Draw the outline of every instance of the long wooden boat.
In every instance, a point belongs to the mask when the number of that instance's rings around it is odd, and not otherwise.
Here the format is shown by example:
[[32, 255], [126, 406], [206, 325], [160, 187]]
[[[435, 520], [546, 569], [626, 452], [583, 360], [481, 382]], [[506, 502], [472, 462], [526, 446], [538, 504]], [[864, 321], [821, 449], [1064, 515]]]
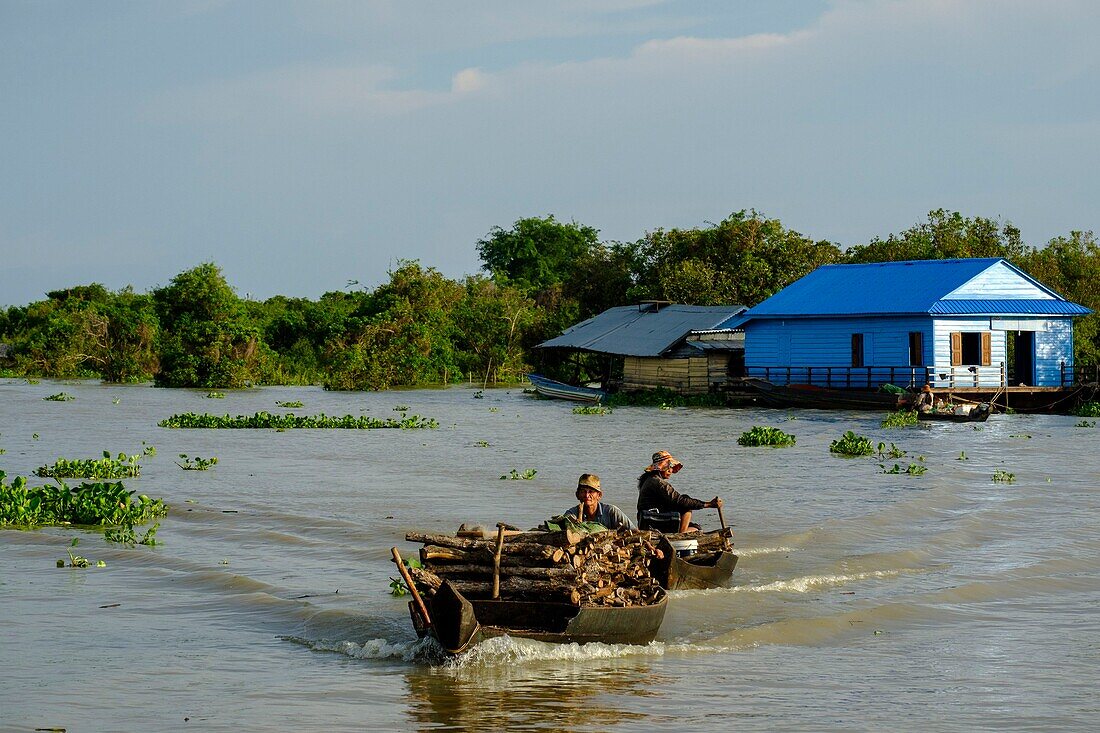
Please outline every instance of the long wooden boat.
[[606, 392], [601, 389], [571, 385], [544, 377], [537, 374], [528, 374], [527, 378], [534, 387], [537, 393], [545, 397], [586, 402], [601, 402], [606, 396]]
[[428, 604], [431, 626], [426, 626], [418, 614], [414, 602], [409, 604], [414, 627], [420, 637], [432, 635], [448, 654], [458, 655], [485, 639], [506, 635], [553, 643], [568, 643], [647, 644], [656, 638], [667, 607], [667, 595], [662, 591], [656, 602], [645, 606], [575, 606], [563, 603], [468, 598], [445, 580]]
[[992, 411], [992, 403], [980, 403], [972, 408], [968, 413], [960, 415], [953, 412], [940, 412], [934, 411], [922, 412], [918, 412], [918, 420], [923, 421], [970, 422], [984, 422], [988, 419]]
[[742, 380], [739, 384], [767, 403], [775, 406], [823, 409], [884, 410], [895, 411], [908, 407], [911, 397], [906, 394], [897, 394], [870, 389], [834, 389], [810, 385], [777, 385], [762, 379], [749, 377]]
[[[734, 552], [727, 550], [700, 553], [683, 557], [676, 554], [667, 538], [662, 538], [661, 548], [665, 556], [665, 560], [654, 562], [650, 569], [659, 585], [667, 590], [682, 590], [716, 588], [728, 585], [739, 558]], [[715, 532], [728, 533], [728, 530], [719, 530]]]

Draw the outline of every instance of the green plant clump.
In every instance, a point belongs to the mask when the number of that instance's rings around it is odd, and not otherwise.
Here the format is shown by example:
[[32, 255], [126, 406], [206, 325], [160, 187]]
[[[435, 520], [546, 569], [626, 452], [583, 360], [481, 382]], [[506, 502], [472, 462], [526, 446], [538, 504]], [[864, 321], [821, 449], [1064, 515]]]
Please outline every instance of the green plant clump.
[[1014, 474], [1002, 469], [996, 469], [992, 477], [992, 482], [1005, 483], [1015, 483], [1015, 476]]
[[1082, 403], [1072, 410], [1073, 415], [1081, 417], [1100, 417], [1100, 402], [1094, 401], [1088, 401]]
[[276, 401], [276, 405], [283, 408], [301, 408], [304, 406], [302, 401]]
[[112, 458], [109, 451], [103, 451], [103, 457], [99, 459], [80, 459], [72, 460], [60, 458], [51, 466], [43, 466], [36, 469], [33, 474], [40, 477], [109, 479], [138, 477], [140, 473], [139, 461], [143, 456], [137, 454], [128, 456], [120, 452], [117, 458]]
[[527, 469], [521, 473], [515, 469], [512, 469], [509, 474], [505, 474], [500, 477], [500, 480], [532, 480], [537, 473], [537, 469]]
[[225, 399], [225, 394], [221, 392], [215, 391], [209, 391], [205, 396], [206, 398], [211, 399]]
[[158, 423], [160, 427], [206, 429], [416, 429], [438, 428], [438, 422], [434, 419], [421, 417], [417, 415], [403, 416], [399, 419], [381, 419], [364, 416], [357, 417], [349, 414], [339, 417], [321, 414], [314, 416], [276, 415], [265, 412], [259, 412], [251, 416], [238, 415], [234, 417], [192, 413], [176, 414]]
[[1075, 424], [1075, 427], [1082, 428], [1092, 428], [1096, 427], [1096, 421], [1083, 420]]
[[71, 401], [75, 399], [75, 397], [67, 393], [63, 392], [60, 392], [55, 394], [44, 397], [43, 399], [47, 401]]
[[880, 426], [884, 428], [892, 428], [903, 427], [918, 424], [918, 418], [917, 411], [913, 410], [903, 410], [894, 412], [881, 421]]
[[796, 439], [794, 435], [786, 433], [775, 427], [754, 426], [750, 430], [743, 433], [738, 439], [738, 444], [744, 446], [760, 446], [785, 447], [795, 445]]
[[922, 475], [927, 471], [927, 467], [917, 463], [910, 463], [907, 468], [902, 469], [899, 464], [895, 463], [892, 467], [888, 468], [883, 464], [879, 464], [885, 474], [905, 474], [917, 476]]
[[169, 507], [159, 499], [153, 499], [126, 489], [121, 482], [106, 482], [84, 483], [72, 489], [62, 481], [56, 486], [51, 485], [35, 487], [28, 486], [25, 477], [17, 476], [8, 484], [4, 472], [0, 470], [0, 525], [27, 527], [70, 524], [92, 526], [104, 526], [139, 525], [167, 514]]
[[885, 442], [880, 442], [877, 446], [876, 452], [879, 458], [886, 458], [897, 459], [906, 455], [906, 451], [901, 449], [893, 443], [887, 448]]
[[600, 405], [587, 405], [585, 406], [577, 406], [571, 409], [573, 414], [592, 415], [601, 415], [610, 414], [614, 411], [611, 408]]
[[196, 456], [192, 459], [185, 454], [180, 453], [179, 457], [184, 463], [176, 462], [177, 466], [184, 470], [191, 470], [206, 471], [218, 463], [218, 457], [213, 457], [206, 459]]
[[137, 544], [148, 546], [154, 546], [161, 543], [155, 539], [156, 532], [160, 526], [158, 522], [144, 532], [139, 540], [132, 524], [126, 524], [119, 527], [110, 528], [104, 532], [104, 539], [108, 542], [123, 544], [132, 547]]
[[875, 446], [868, 438], [856, 434], [852, 431], [846, 431], [841, 438], [831, 443], [829, 448], [830, 452], [847, 457], [853, 457], [870, 456], [875, 453]]

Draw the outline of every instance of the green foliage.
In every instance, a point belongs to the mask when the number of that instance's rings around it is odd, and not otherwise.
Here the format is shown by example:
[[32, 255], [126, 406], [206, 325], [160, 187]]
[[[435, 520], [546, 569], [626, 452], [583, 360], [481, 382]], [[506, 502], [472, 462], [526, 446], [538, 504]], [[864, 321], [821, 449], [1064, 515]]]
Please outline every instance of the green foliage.
[[265, 412], [258, 412], [251, 416], [238, 415], [234, 417], [192, 413], [175, 414], [157, 424], [161, 427], [174, 428], [224, 429], [408, 429], [437, 428], [439, 423], [433, 418], [423, 418], [417, 415], [403, 416], [399, 419], [390, 418], [380, 419], [363, 416], [346, 415], [339, 417], [321, 414], [314, 416], [297, 416], [293, 414], [275, 415]]
[[[409, 590], [404, 582], [402, 578], [395, 578], [391, 577], [389, 585], [391, 595], [395, 597], [402, 597], [408, 594]], [[403, 564], [408, 568], [421, 568], [422, 564], [419, 559], [412, 557], [402, 558]]]
[[154, 500], [126, 489], [121, 482], [106, 482], [84, 483], [74, 489], [62, 482], [55, 486], [29, 487], [24, 477], [15, 477], [9, 485], [4, 472], [0, 470], [0, 524], [27, 527], [67, 524], [84, 525], [139, 525], [166, 514], [169, 508], [160, 499]]
[[44, 397], [43, 400], [50, 401], [57, 401], [62, 402], [67, 401], [71, 401], [75, 399], [75, 397], [67, 393], [63, 392], [60, 392], [55, 394]]
[[215, 391], [208, 391], [204, 398], [213, 399], [225, 399], [225, 394], [221, 392]]
[[500, 480], [533, 480], [537, 473], [537, 470], [528, 468], [521, 473], [515, 469], [513, 469], [507, 474], [500, 476]]
[[1084, 428], [1092, 428], [1096, 427], [1096, 421], [1083, 420], [1075, 424], [1075, 427]]
[[581, 405], [572, 408], [572, 414], [593, 415], [603, 415], [612, 414], [612, 408], [600, 405]]
[[525, 291], [540, 290], [565, 281], [570, 275], [578, 260], [598, 247], [598, 230], [573, 223], [558, 223], [552, 215], [545, 218], [532, 217], [516, 221], [510, 231], [495, 226], [485, 238], [476, 243], [484, 267], [496, 280], [513, 284]]
[[830, 444], [830, 452], [847, 457], [853, 457], [870, 456], [875, 453], [875, 448], [873, 443], [868, 438], [856, 434], [850, 430], [845, 432], [843, 436]]
[[84, 478], [103, 479], [138, 477], [140, 473], [139, 462], [143, 456], [137, 454], [128, 456], [120, 452], [116, 458], [112, 458], [109, 451], [103, 451], [103, 457], [99, 459], [80, 459], [72, 460], [60, 458], [52, 465], [39, 467], [34, 471], [35, 475], [41, 477], [64, 478], [80, 477]]
[[883, 464], [879, 464], [884, 474], [904, 474], [917, 476], [922, 475], [927, 471], [927, 467], [916, 463], [910, 463], [904, 470], [899, 464], [895, 463], [892, 467], [888, 468]]
[[877, 444], [876, 453], [879, 458], [890, 458], [894, 459], [902, 457], [907, 453], [891, 442], [888, 449], [884, 441]]
[[960, 451], [960, 454], [956, 460], [968, 460], [968, 456], [965, 453], [965, 451]]
[[892, 428], [903, 427], [918, 424], [918, 418], [917, 411], [913, 410], [900, 410], [891, 414], [881, 421], [880, 426], [884, 428]]
[[1077, 406], [1072, 412], [1073, 415], [1084, 417], [1100, 417], [1100, 402], [1092, 401], [1088, 401]]
[[1015, 483], [1015, 476], [1014, 474], [1002, 469], [996, 469], [992, 477], [992, 482], [1005, 483]]
[[304, 406], [301, 401], [276, 401], [276, 405], [280, 407], [287, 408], [300, 408]]
[[180, 453], [179, 457], [184, 463], [176, 462], [177, 466], [184, 470], [191, 470], [206, 471], [218, 463], [218, 457], [213, 457], [206, 459], [196, 456], [192, 459], [185, 454]]
[[744, 446], [762, 446], [783, 447], [795, 445], [796, 439], [794, 435], [788, 434], [777, 428], [771, 427], [755, 426], [738, 437], [738, 444]]

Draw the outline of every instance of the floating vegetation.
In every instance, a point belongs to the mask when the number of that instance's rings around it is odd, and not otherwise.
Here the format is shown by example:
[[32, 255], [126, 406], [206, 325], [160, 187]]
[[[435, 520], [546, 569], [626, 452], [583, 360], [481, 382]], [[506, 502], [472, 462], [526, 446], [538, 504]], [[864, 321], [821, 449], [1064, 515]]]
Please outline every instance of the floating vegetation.
[[40, 477], [59, 478], [84, 478], [101, 479], [130, 478], [139, 476], [141, 455], [137, 454], [128, 456], [120, 452], [116, 458], [112, 458], [110, 452], [105, 450], [101, 459], [80, 459], [72, 460], [60, 458], [51, 466], [43, 466], [36, 469], [33, 474]]
[[906, 455], [906, 452], [891, 442], [888, 449], [883, 441], [877, 444], [876, 454], [880, 458], [898, 459]]
[[984, 430], [984, 426], [977, 425], [979, 426], [974, 426], [973, 425], [972, 430], [976, 431], [980, 431]]
[[875, 453], [875, 446], [868, 438], [856, 434], [850, 430], [845, 432], [841, 438], [831, 443], [829, 451], [846, 457], [853, 457], [870, 456]]
[[65, 392], [60, 392], [55, 394], [44, 397], [43, 400], [48, 401], [57, 401], [62, 402], [67, 401], [71, 401], [75, 399], [75, 397]]
[[482, 390], [477, 390], [473, 395], [474, 400], [475, 399], [483, 399], [484, 395]]
[[[70, 543], [70, 547], [67, 551], [69, 562], [67, 567], [78, 568], [88, 568], [91, 562], [85, 557], [75, 554], [71, 548], [75, 548], [79, 542], [79, 538], [74, 537]], [[58, 559], [56, 565], [59, 568], [65, 568], [66, 564], [64, 559]], [[95, 563], [97, 567], [105, 567], [106, 563], [102, 560]]]
[[40, 382], [40, 380], [36, 378], [27, 378], [25, 382], [29, 385], [38, 385]]
[[785, 447], [795, 445], [796, 439], [794, 435], [788, 434], [777, 428], [761, 426], [755, 426], [743, 433], [738, 439], [738, 444], [744, 446], [758, 446]]
[[880, 427], [885, 428], [896, 428], [918, 424], [918, 415], [916, 410], [900, 410], [891, 414], [881, 421]]
[[149, 457], [155, 456], [157, 452], [155, 446], [147, 445], [145, 441], [142, 441], [143, 447], [142, 455]]
[[216, 391], [209, 391], [205, 396], [205, 398], [210, 399], [224, 399], [226, 394]]
[[530, 480], [534, 478], [537, 473], [537, 469], [527, 469], [521, 473], [514, 469], [512, 469], [509, 474], [505, 474], [500, 477], [500, 480]]
[[1088, 401], [1082, 403], [1073, 409], [1071, 414], [1082, 417], [1100, 417], [1100, 402], [1094, 401]]
[[300, 401], [276, 401], [276, 405], [283, 408], [301, 408], [305, 405]]
[[648, 390], [612, 393], [604, 399], [604, 404], [614, 407], [631, 406], [639, 406], [658, 407], [662, 409], [671, 409], [675, 407], [723, 407], [727, 404], [725, 395], [719, 393], [694, 395], [682, 395], [666, 388], [659, 388]]
[[591, 415], [601, 415], [612, 414], [612, 408], [599, 405], [585, 405], [572, 408], [572, 414]]
[[497, 413], [501, 410], [500, 409], [499, 407], [490, 407], [489, 410], [490, 413]]
[[122, 399], [117, 397], [112, 399], [112, 405], [116, 405], [120, 404], [121, 400]]
[[392, 408], [393, 411], [398, 412], [405, 413], [410, 409], [408, 405], [397, 405]]
[[197, 456], [190, 458], [185, 454], [180, 453], [178, 457], [185, 462], [175, 462], [177, 466], [184, 470], [191, 470], [206, 471], [218, 463], [218, 457], [213, 457], [206, 459]]
[[895, 463], [892, 467], [888, 468], [883, 464], [879, 464], [885, 474], [905, 474], [917, 476], [922, 475], [927, 471], [927, 467], [916, 463], [910, 463], [907, 468], [902, 469], [899, 464]]
[[1092, 428], [1096, 427], [1096, 421], [1083, 420], [1075, 424], [1075, 427], [1082, 428]]
[[993, 482], [1004, 483], [1015, 483], [1015, 476], [1014, 474], [1002, 469], [996, 469], [993, 474], [992, 479]]
[[155, 539], [156, 532], [160, 526], [158, 522], [144, 532], [139, 540], [132, 524], [128, 524], [106, 530], [104, 534], [104, 539], [108, 542], [123, 544], [132, 547], [138, 544], [149, 546], [154, 546], [162, 543]]
[[237, 416], [188, 413], [174, 415], [158, 423], [160, 427], [207, 429], [396, 429], [417, 429], [438, 428], [438, 422], [434, 419], [421, 417], [417, 415], [403, 416], [399, 419], [381, 419], [364, 416], [357, 417], [349, 414], [339, 417], [320, 414], [315, 416], [277, 415], [265, 412], [259, 412], [251, 416]]
[[1029, 434], [1011, 434], [1007, 437], [1011, 438], [1024, 439], [1030, 439], [1033, 437]]
[[475, 447], [480, 447], [485, 448], [490, 447], [490, 442], [483, 440], [479, 440], [474, 443]]
[[[410, 592], [402, 579], [390, 577], [390, 581], [389, 586], [391, 595], [395, 597], [401, 597], [406, 595]], [[421, 562], [418, 558], [412, 557], [405, 557], [402, 561], [405, 566], [410, 569], [418, 569], [423, 567]]]
[[57, 486], [50, 485], [37, 487], [28, 486], [25, 477], [17, 476], [8, 484], [4, 472], [0, 469], [0, 524], [27, 527], [68, 524], [98, 526], [140, 525], [167, 514], [169, 507], [159, 499], [154, 500], [126, 489], [121, 482], [106, 482], [84, 483], [72, 489], [61, 480]]
[[965, 453], [965, 451], [960, 451], [960, 455], [959, 456], [956, 460], [968, 460], [968, 458]]
[[32, 440], [34, 440], [36, 441], [40, 439], [40, 437], [38, 433], [33, 433], [32, 436]]

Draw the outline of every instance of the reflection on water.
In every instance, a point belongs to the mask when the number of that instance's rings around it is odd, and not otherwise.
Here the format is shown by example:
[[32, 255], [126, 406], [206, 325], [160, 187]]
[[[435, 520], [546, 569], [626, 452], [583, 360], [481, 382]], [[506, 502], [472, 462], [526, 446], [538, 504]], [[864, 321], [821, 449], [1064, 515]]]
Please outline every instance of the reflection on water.
[[[309, 387], [228, 392], [214, 407], [198, 392], [66, 382], [73, 403], [44, 402], [60, 385], [0, 381], [0, 466], [11, 478], [58, 459], [139, 452], [143, 440], [159, 449], [129, 486], [171, 504], [154, 548], [107, 545], [97, 533], [63, 528], [0, 533], [0, 730], [68, 726], [70, 730], [179, 729], [186, 718], [218, 731], [409, 729], [651, 730], [655, 727], [788, 730], [920, 728], [1082, 728], [1091, 721], [1099, 658], [1100, 467], [1094, 430], [1074, 428], [1076, 417], [996, 415], [979, 432], [962, 423], [884, 430], [876, 413], [621, 408], [606, 416], [573, 415], [569, 404], [534, 400], [515, 390], [427, 390], [396, 393], [330, 393]], [[411, 529], [451, 532], [461, 523], [533, 525], [570, 505], [577, 474], [600, 474], [608, 501], [632, 509], [637, 476], [657, 448], [667, 448], [686, 464], [675, 485], [693, 496], [723, 495], [740, 557], [732, 588], [673, 593], [659, 637], [650, 647], [556, 646], [519, 639], [495, 638], [448, 662], [412, 632], [406, 599], [389, 596], [389, 550]], [[398, 403], [441, 423], [432, 431], [221, 431], [160, 429], [156, 422], [178, 411], [252, 413], [301, 399], [302, 413], [390, 415]], [[828, 445], [848, 429], [893, 444], [929, 468], [924, 476], [886, 475], [875, 460], [845, 460], [828, 454]], [[797, 435], [796, 446], [777, 450], [737, 446], [736, 437], [757, 424], [778, 426]], [[75, 534], [83, 556], [107, 561], [107, 568], [55, 569]], [[168, 458], [181, 453], [220, 458], [211, 472], [181, 472]], [[531, 468], [539, 471], [533, 481], [500, 481], [498, 476]], [[1016, 474], [1012, 485], [991, 481], [998, 468]], [[701, 511], [704, 526], [717, 526], [717, 517]]]

